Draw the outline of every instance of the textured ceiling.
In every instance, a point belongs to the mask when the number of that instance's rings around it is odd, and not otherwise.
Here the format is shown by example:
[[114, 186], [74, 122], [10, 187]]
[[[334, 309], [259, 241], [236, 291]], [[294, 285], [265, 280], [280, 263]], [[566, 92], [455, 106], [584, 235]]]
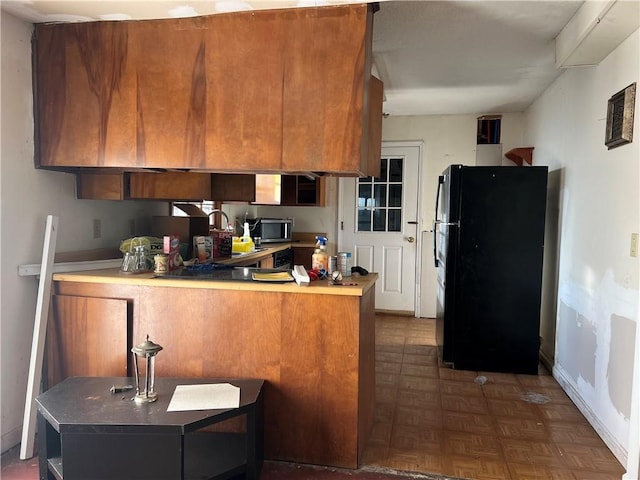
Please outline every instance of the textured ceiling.
[[[380, 2], [380, 10], [375, 14], [373, 39], [374, 71], [385, 83], [385, 112], [394, 115], [455, 114], [483, 114], [523, 111], [561, 73], [555, 66], [554, 39], [580, 6], [583, 1], [573, 0], [484, 1], [403, 1], [391, 0]], [[22, 1], [2, 0], [2, 9], [31, 22], [82, 21], [166, 18], [204, 15], [243, 10], [319, 6], [363, 2], [328, 0], [259, 0], [247, 1], [229, 0], [207, 1], [172, 0], [162, 1], [64, 1], [42, 0]]]

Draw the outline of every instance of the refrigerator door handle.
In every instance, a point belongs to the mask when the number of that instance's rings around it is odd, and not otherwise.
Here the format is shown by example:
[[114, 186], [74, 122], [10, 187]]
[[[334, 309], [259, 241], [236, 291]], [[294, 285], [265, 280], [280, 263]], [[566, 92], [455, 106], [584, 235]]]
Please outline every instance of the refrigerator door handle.
[[440, 194], [440, 189], [445, 179], [443, 174], [438, 177], [438, 182], [435, 203], [435, 210], [433, 228], [433, 248], [434, 264], [436, 268], [439, 267], [439, 261], [437, 257], [437, 240], [436, 238], [438, 231], [437, 227], [440, 222], [438, 219], [439, 202]]
[[435, 267], [439, 267], [439, 261], [437, 257], [437, 242], [436, 237], [438, 232], [437, 229], [437, 225], [438, 225], [437, 221], [434, 221], [433, 226], [433, 247], [434, 263]]

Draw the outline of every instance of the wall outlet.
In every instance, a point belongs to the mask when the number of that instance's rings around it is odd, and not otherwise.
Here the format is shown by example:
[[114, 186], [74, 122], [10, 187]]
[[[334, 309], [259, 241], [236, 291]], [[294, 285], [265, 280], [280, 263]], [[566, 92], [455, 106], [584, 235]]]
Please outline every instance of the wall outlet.
[[97, 239], [101, 238], [101, 220], [99, 219], [93, 219], [93, 239]]
[[631, 234], [631, 238], [630, 253], [631, 257], [637, 257], [638, 255], [638, 233], [633, 233]]

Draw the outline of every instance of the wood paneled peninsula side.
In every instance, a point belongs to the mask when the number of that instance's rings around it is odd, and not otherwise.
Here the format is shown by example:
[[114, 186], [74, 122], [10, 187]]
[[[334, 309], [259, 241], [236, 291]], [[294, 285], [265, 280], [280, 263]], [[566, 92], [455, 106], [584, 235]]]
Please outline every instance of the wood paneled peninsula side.
[[357, 467], [373, 420], [375, 393], [375, 326], [374, 311], [376, 274], [350, 277], [356, 286], [335, 286], [321, 280], [303, 288], [294, 283], [272, 283], [154, 278], [152, 274], [122, 275], [116, 269], [54, 274], [53, 312], [47, 339], [48, 378], [50, 385], [68, 376], [120, 376], [131, 373], [130, 347], [148, 336], [164, 347], [156, 360], [156, 374], [161, 377], [228, 377], [265, 379], [265, 456], [270, 459], [351, 468]]

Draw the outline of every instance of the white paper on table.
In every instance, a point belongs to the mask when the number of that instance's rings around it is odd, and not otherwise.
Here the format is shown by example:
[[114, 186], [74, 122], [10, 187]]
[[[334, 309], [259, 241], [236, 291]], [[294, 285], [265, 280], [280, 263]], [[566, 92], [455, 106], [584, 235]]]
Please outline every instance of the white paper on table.
[[238, 408], [240, 403], [240, 388], [228, 383], [214, 384], [182, 385], [176, 386], [174, 393], [170, 401], [167, 411], [181, 411]]

